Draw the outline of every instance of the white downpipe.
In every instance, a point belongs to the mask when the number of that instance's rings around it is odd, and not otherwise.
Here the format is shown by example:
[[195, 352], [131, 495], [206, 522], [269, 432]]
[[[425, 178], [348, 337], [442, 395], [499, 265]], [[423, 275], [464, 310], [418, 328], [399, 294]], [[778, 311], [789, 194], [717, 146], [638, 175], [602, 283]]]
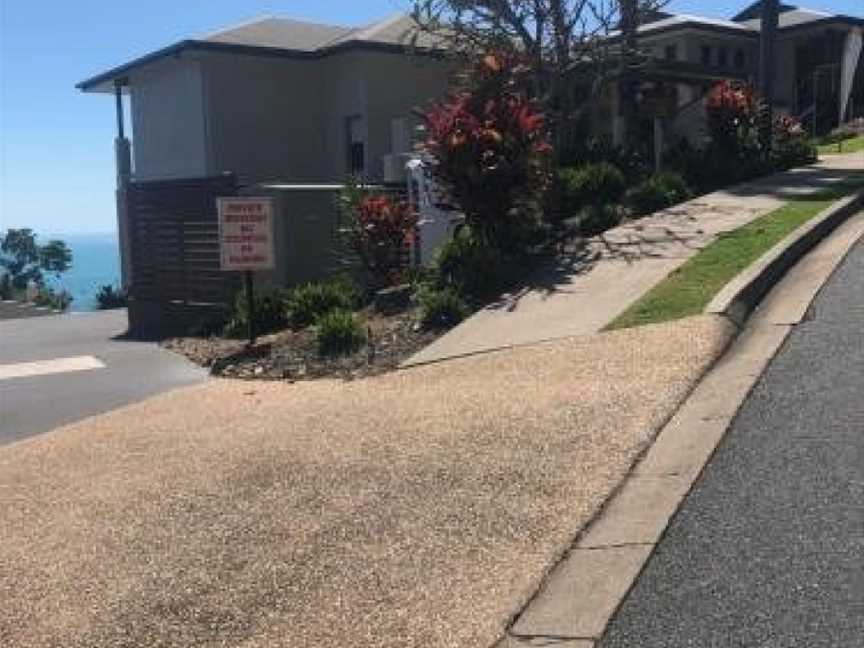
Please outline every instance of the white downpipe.
[[407, 163], [408, 187], [409, 202], [419, 215], [418, 225], [420, 237], [420, 247], [415, 252], [415, 263], [429, 267], [434, 262], [436, 253], [441, 246], [452, 237], [457, 225], [462, 219], [462, 215], [442, 205], [440, 199], [441, 191], [433, 179], [422, 159], [417, 157]]
[[845, 41], [841, 73], [840, 103], [839, 124], [843, 124], [844, 122], [859, 60], [862, 49], [862, 28], [856, 27], [849, 32]]

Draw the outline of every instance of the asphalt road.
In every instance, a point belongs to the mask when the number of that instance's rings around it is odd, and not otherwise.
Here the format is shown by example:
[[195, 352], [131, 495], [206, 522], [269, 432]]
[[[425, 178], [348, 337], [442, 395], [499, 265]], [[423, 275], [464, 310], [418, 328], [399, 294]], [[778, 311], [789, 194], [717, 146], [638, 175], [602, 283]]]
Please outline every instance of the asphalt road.
[[808, 320], [797, 326], [740, 411], [720, 448], [705, 470], [598, 646], [605, 648], [662, 648], [688, 647], [855, 648], [864, 646], [864, 242], [859, 242], [811, 306]]
[[[125, 310], [97, 312], [0, 321], [0, 445], [48, 431], [58, 426], [113, 409], [173, 388], [206, 380], [206, 372], [177, 355], [150, 343], [117, 339], [125, 330]], [[10, 377], [24, 363], [91, 356], [105, 367], [78, 371], [62, 371], [50, 374]]]

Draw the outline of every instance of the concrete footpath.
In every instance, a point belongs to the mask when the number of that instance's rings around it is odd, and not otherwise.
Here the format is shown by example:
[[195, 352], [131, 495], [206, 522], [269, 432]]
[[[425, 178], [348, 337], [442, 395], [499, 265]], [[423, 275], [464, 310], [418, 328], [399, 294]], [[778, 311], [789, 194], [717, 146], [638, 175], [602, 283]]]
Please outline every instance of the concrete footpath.
[[744, 404], [715, 455], [695, 485], [598, 646], [604, 648], [639, 646], [643, 648], [762, 646], [860, 647], [864, 633], [864, 604], [862, 582], [864, 487], [864, 401], [860, 398], [864, 387], [864, 243], [860, 239], [785, 343]]
[[564, 255], [555, 266], [542, 269], [522, 290], [486, 307], [409, 359], [405, 367], [481, 352], [572, 336], [597, 333], [637, 299], [722, 233], [733, 230], [780, 206], [790, 198], [814, 193], [830, 187], [855, 172], [864, 171], [864, 153], [830, 156], [814, 166], [797, 169], [706, 195], [609, 231], [589, 242], [585, 248]]

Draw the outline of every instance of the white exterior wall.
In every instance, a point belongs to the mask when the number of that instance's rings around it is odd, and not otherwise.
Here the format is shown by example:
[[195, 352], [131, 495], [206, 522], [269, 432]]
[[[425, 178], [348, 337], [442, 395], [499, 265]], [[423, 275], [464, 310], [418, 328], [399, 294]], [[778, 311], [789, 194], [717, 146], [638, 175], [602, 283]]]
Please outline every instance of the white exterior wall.
[[135, 72], [130, 78], [133, 139], [134, 178], [138, 180], [150, 180], [202, 176], [207, 174], [207, 159], [201, 69], [199, 61], [192, 56], [182, 55], [181, 57], [157, 62]]
[[327, 162], [323, 147], [324, 139], [321, 116], [323, 80], [319, 61], [220, 53], [204, 53], [202, 57], [207, 132], [209, 173], [233, 172], [244, 182], [259, 182], [290, 179], [295, 182], [319, 182], [325, 177]]
[[407, 55], [399, 56], [382, 52], [360, 52], [359, 56], [362, 73], [366, 86], [368, 125], [367, 172], [373, 180], [380, 180], [383, 176], [382, 158], [393, 151], [391, 128], [392, 121], [399, 118], [409, 118], [408, 123], [417, 123], [418, 118], [411, 119], [414, 109], [428, 105], [430, 101], [442, 98], [446, 90], [449, 72], [448, 66], [440, 60]]
[[[347, 118], [358, 116], [364, 118], [359, 128], [366, 143], [365, 150], [365, 165], [368, 170], [370, 165], [367, 85], [362, 72], [360, 60], [361, 53], [357, 51], [343, 51], [329, 56], [317, 62], [323, 79], [322, 100], [319, 124], [324, 141], [323, 143], [326, 160], [323, 179], [329, 181], [343, 181], [349, 171], [347, 147], [348, 143]], [[395, 85], [390, 92], [398, 91]]]
[[347, 119], [360, 116], [359, 132], [364, 141], [366, 179], [379, 182], [383, 175], [382, 157], [392, 152], [392, 121], [404, 117], [410, 123], [413, 110], [443, 96], [448, 80], [447, 64], [438, 60], [381, 51], [349, 50], [318, 59], [302, 59], [209, 52], [188, 53], [149, 65], [131, 77], [135, 179], [145, 180], [203, 176], [234, 172], [243, 183], [278, 181], [300, 183], [343, 182], [348, 172]]

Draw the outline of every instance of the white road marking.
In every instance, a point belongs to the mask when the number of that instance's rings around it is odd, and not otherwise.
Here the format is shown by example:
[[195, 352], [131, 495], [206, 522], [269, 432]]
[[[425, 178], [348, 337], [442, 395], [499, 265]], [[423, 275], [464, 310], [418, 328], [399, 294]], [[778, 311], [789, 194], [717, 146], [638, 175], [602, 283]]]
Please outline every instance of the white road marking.
[[10, 379], [91, 370], [105, 368], [105, 364], [94, 356], [76, 356], [74, 357], [60, 358], [42, 361], [29, 362], [0, 365], [0, 381]]

